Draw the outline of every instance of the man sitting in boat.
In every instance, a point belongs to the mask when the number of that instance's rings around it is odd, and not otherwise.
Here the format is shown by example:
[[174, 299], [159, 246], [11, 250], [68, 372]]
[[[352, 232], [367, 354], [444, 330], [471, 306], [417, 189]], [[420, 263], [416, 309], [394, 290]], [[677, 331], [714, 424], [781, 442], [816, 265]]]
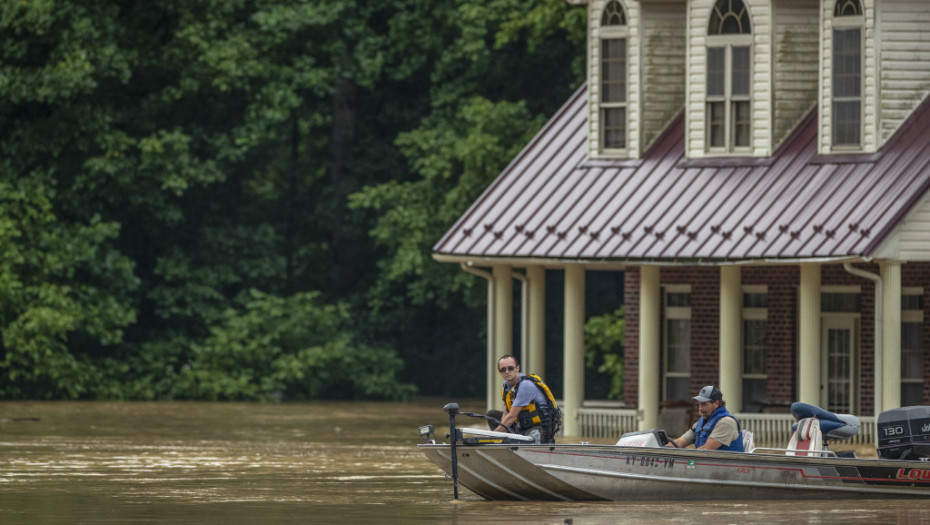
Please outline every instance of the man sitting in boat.
[[502, 432], [510, 431], [533, 437], [539, 443], [554, 443], [554, 436], [558, 429], [559, 415], [555, 400], [548, 386], [536, 375], [523, 375], [520, 371], [520, 365], [513, 355], [505, 355], [498, 360], [498, 370], [504, 380], [502, 396], [506, 411], [490, 410], [485, 414], [489, 419], [488, 423], [491, 430]]
[[735, 417], [731, 415], [725, 407], [725, 402], [721, 391], [713, 386], [709, 385], [701, 389], [698, 395], [693, 398], [699, 403], [699, 411], [701, 418], [684, 434], [678, 438], [672, 440], [667, 446], [685, 447], [693, 443], [697, 449], [706, 450], [720, 450], [744, 452], [742, 431], [738, 422]]

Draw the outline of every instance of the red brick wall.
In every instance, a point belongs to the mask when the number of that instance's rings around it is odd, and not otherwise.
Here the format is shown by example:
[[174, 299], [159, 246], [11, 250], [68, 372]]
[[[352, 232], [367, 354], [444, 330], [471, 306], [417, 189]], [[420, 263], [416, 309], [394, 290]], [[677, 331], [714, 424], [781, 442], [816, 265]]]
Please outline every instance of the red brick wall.
[[[799, 268], [795, 266], [742, 267], [741, 280], [744, 285], [764, 285], [768, 286], [767, 387], [766, 401], [773, 404], [789, 404], [797, 399], [796, 374]], [[662, 286], [682, 284], [691, 285], [692, 323], [691, 389], [697, 391], [702, 385], [719, 383], [719, 267], [675, 267], [661, 269], [660, 282]], [[874, 404], [874, 286], [872, 281], [849, 274], [841, 265], [823, 265], [821, 275], [823, 285], [855, 285], [861, 288], [859, 379], [861, 415], [872, 415]], [[638, 392], [639, 294], [639, 269], [631, 268], [625, 272], [624, 301], [626, 308], [624, 401], [634, 407], [637, 403]], [[920, 286], [924, 288], [924, 377], [930, 377], [930, 263], [910, 263], [902, 265], [902, 287]], [[855, 264], [857, 268], [876, 274], [880, 272], [877, 264]], [[930, 404], [930, 382], [924, 382], [924, 403]]]

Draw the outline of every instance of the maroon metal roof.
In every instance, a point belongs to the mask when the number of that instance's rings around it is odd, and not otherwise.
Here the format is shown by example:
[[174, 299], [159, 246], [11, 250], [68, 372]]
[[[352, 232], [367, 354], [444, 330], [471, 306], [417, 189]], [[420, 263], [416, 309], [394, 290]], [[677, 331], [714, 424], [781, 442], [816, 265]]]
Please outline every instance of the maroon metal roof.
[[812, 111], [771, 158], [724, 158], [688, 160], [684, 156], [684, 116], [677, 117], [640, 160], [590, 160], [586, 154], [587, 91], [580, 88], [433, 248], [436, 255], [484, 258], [534, 258], [603, 261], [730, 261], [764, 259], [836, 258], [871, 255], [930, 187], [930, 104], [926, 100], [879, 153], [868, 155], [817, 155], [816, 110]]

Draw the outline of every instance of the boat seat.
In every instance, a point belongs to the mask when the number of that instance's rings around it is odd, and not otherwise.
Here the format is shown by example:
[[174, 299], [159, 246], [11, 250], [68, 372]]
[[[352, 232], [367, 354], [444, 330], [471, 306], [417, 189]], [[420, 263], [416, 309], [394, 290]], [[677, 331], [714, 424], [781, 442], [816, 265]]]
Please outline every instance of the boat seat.
[[753, 434], [750, 430], [742, 429], [743, 437], [743, 450], [748, 453], [751, 453], [755, 447], [754, 442]]
[[[797, 456], [806, 456], [811, 455], [808, 451], [821, 451], [823, 448], [823, 439], [818, 418], [811, 417], [799, 420], [796, 429], [791, 438], [788, 445], [786, 455]], [[814, 455], [820, 456], [819, 453]]]

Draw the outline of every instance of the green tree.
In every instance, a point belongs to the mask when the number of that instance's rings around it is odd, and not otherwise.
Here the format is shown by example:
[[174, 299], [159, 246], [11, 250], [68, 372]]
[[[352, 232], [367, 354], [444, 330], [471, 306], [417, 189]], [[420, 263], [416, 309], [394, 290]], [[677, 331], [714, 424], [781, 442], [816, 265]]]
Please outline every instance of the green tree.
[[597, 367], [597, 371], [606, 374], [610, 379], [610, 387], [607, 395], [608, 399], [623, 399], [623, 388], [624, 384], [623, 369], [624, 348], [623, 344], [625, 329], [624, 308], [620, 307], [614, 312], [591, 317], [586, 321], [584, 329], [585, 341], [585, 355], [586, 365], [590, 368]]

